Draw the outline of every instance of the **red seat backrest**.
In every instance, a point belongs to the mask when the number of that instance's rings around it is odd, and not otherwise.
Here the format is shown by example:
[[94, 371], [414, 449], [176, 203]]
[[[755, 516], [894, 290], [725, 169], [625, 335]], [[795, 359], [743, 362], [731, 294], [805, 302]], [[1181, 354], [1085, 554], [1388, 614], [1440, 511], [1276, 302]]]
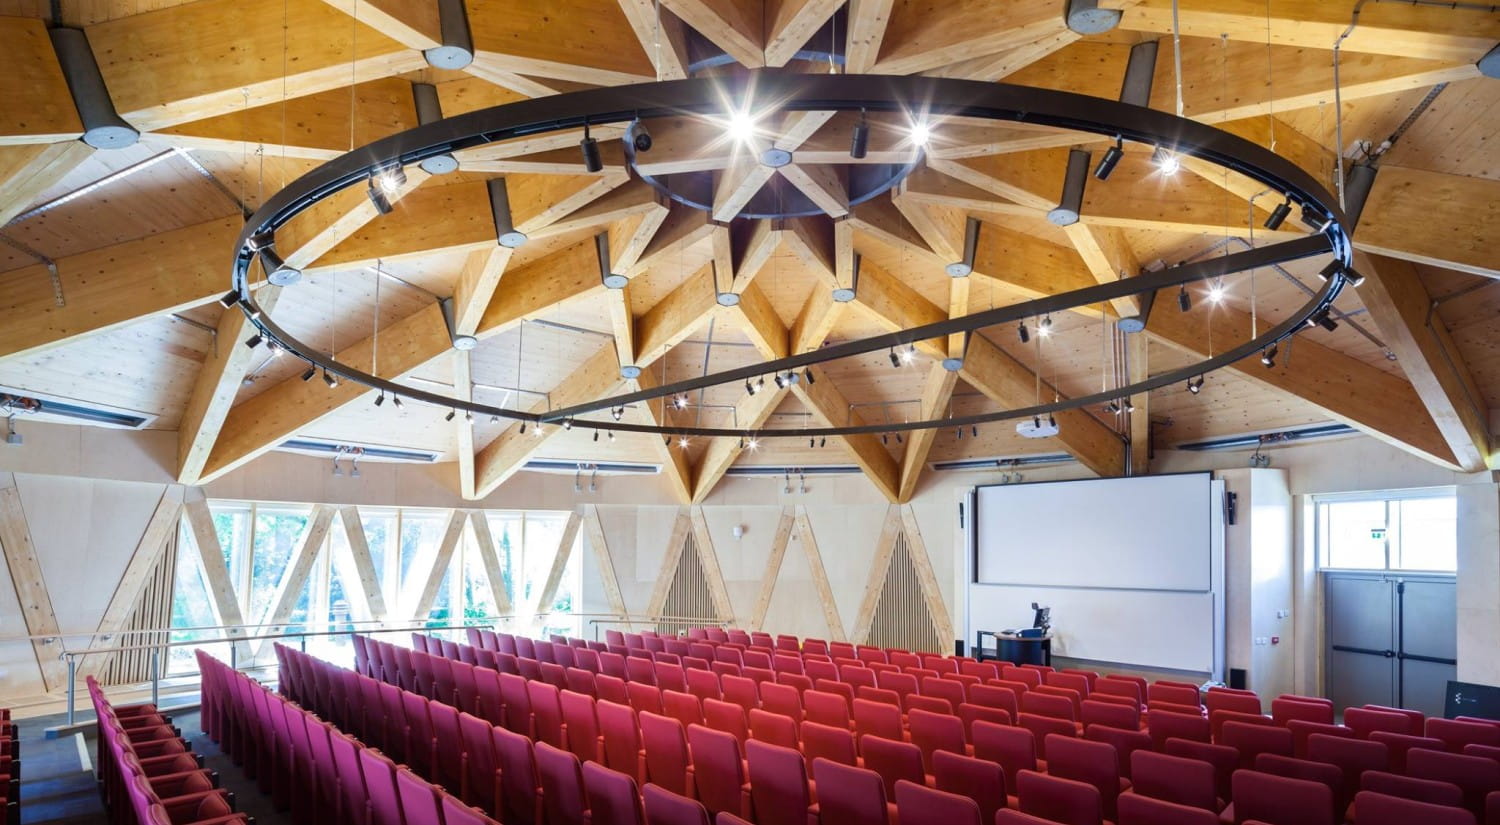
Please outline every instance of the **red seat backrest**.
[[974, 753], [975, 757], [997, 763], [1004, 769], [1007, 785], [1007, 793], [1014, 796], [1017, 792], [1016, 778], [1021, 770], [1035, 770], [1037, 766], [1035, 736], [1030, 730], [984, 722], [976, 722], [973, 727]]
[[803, 753], [810, 766], [815, 759], [821, 758], [850, 766], [858, 765], [857, 749], [853, 735], [846, 726], [833, 727], [808, 720], [802, 723], [800, 729]]
[[1131, 758], [1132, 767], [1131, 780], [1134, 793], [1204, 810], [1218, 811], [1218, 790], [1214, 769], [1211, 764], [1200, 760], [1149, 751], [1136, 751]]
[[925, 771], [920, 749], [913, 744], [877, 736], [860, 736], [859, 744], [865, 767], [880, 774], [889, 795], [894, 795], [896, 783], [903, 780], [921, 783], [925, 781]]
[[756, 825], [807, 825], [809, 818], [810, 797], [804, 758], [798, 750], [751, 739], [745, 746]]
[[887, 825], [888, 821], [885, 786], [881, 776], [874, 771], [816, 756], [812, 761], [813, 780], [818, 784], [818, 804], [821, 817], [831, 823], [859, 823], [863, 825]]
[[1362, 790], [1355, 798], [1355, 807], [1360, 825], [1409, 825], [1414, 822], [1426, 825], [1471, 825], [1475, 820], [1471, 814], [1461, 809], [1432, 804]]
[[1029, 771], [1022, 771], [1018, 779], [1020, 807], [1023, 812], [1068, 825], [1099, 825], [1103, 820], [1103, 804], [1097, 789], [1090, 784]]
[[930, 788], [920, 782], [903, 780], [897, 783], [895, 793], [898, 815], [903, 825], [985, 825], [980, 810], [974, 799], [957, 794]]
[[1236, 821], [1251, 819], [1285, 825], [1334, 825], [1333, 794], [1327, 786], [1318, 782], [1291, 778], [1242, 769], [1234, 773], [1232, 782]]
[[688, 725], [687, 734], [694, 772], [694, 783], [697, 797], [712, 814], [726, 811], [738, 815], [748, 815], [742, 790], [745, 780], [740, 743], [732, 734], [714, 730], [698, 724]]

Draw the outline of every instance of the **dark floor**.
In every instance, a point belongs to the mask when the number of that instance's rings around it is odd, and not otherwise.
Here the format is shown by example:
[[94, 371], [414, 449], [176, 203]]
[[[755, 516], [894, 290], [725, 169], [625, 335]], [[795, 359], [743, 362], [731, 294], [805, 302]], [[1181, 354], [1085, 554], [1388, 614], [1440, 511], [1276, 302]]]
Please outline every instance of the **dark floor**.
[[[97, 790], [92, 770], [96, 752], [96, 740], [93, 733], [67, 735], [54, 739], [45, 738], [45, 729], [63, 723], [65, 717], [58, 715], [18, 721], [22, 746], [21, 820], [23, 825], [68, 825], [106, 822], [105, 811]], [[220, 786], [233, 792], [237, 810], [253, 816], [257, 825], [279, 825], [290, 821], [289, 815], [275, 811], [268, 797], [261, 794], [255, 784], [200, 730], [197, 710], [174, 712], [167, 710], [173, 722], [190, 742], [193, 750], [204, 756], [205, 767], [219, 772]], [[80, 758], [80, 737], [87, 752], [87, 765]]]

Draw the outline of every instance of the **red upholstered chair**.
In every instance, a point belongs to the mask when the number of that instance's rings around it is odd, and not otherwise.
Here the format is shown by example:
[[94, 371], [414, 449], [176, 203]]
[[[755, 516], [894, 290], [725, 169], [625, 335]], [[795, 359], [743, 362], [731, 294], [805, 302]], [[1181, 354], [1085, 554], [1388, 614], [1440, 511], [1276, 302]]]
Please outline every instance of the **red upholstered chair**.
[[[458, 710], [452, 706], [434, 702], [430, 703], [429, 710], [434, 740], [437, 745], [434, 749], [434, 773], [429, 775], [435, 784], [458, 791], [463, 787], [464, 771], [463, 757], [464, 751]], [[323, 762], [314, 755], [314, 766]]]
[[756, 708], [747, 714], [750, 734], [749, 739], [794, 749], [799, 748], [798, 733], [799, 723], [784, 715]]
[[683, 727], [677, 719], [648, 712], [638, 712], [637, 717], [645, 753], [646, 771], [649, 781], [667, 790], [689, 796], [693, 795], [693, 781], [691, 760]]
[[[464, 801], [488, 811], [496, 811], [497, 787], [499, 777], [492, 735], [493, 724], [487, 720], [461, 713], [460, 724], [464, 757], [465, 779], [462, 786]], [[353, 771], [347, 770], [340, 756], [343, 745], [338, 741], [343, 737], [335, 737], [333, 742], [342, 788], [345, 776], [359, 776]], [[346, 798], [345, 810], [355, 810]]]
[[704, 722], [705, 726], [730, 734], [743, 744], [749, 735], [746, 713], [742, 707], [733, 703], [709, 699], [703, 701]]
[[722, 693], [724, 701], [732, 702], [739, 705], [747, 711], [759, 707], [759, 684], [749, 677], [725, 675], [720, 678]]
[[1355, 809], [1360, 825], [1410, 825], [1417, 822], [1423, 825], [1474, 825], [1476, 820], [1473, 814], [1463, 809], [1427, 803], [1362, 790], [1355, 798]]
[[1462, 753], [1465, 755], [1482, 756], [1500, 762], [1500, 747], [1480, 744], [1468, 744], [1463, 747]]
[[1149, 713], [1148, 730], [1158, 751], [1164, 751], [1166, 740], [1175, 738], [1206, 743], [1211, 742], [1211, 729], [1209, 720], [1200, 716], [1162, 711], [1153, 711]]
[[920, 710], [912, 710], [907, 717], [911, 741], [921, 752], [925, 773], [933, 774], [932, 759], [934, 751], [944, 750], [964, 755], [968, 753], [966, 746], [966, 738], [962, 720], [953, 715], [933, 713]]
[[1451, 752], [1460, 753], [1466, 745], [1476, 744], [1494, 747], [1500, 746], [1500, 726], [1470, 721], [1464, 721], [1434, 717], [1426, 720], [1425, 736], [1444, 741]]
[[558, 698], [563, 720], [567, 730], [568, 748], [583, 761], [600, 760], [602, 742], [595, 707], [595, 700], [587, 695], [570, 691], [561, 691]]
[[1296, 719], [1289, 719], [1283, 725], [1292, 732], [1294, 756], [1298, 758], [1306, 758], [1307, 743], [1310, 736], [1320, 734], [1334, 737], [1355, 738], [1354, 730], [1342, 725], [1327, 724]]
[[647, 825], [709, 825], [710, 817], [705, 807], [697, 801], [653, 784], [647, 784], [642, 791], [644, 814]]
[[1344, 778], [1344, 787], [1350, 795], [1359, 787], [1361, 775], [1366, 771], [1389, 771], [1389, 752], [1387, 746], [1377, 741], [1368, 741], [1353, 738], [1315, 734], [1308, 739], [1305, 759], [1327, 763], [1338, 767]]
[[887, 649], [887, 662], [900, 668], [911, 667], [921, 667], [921, 659], [918, 655], [911, 652]]
[[575, 667], [566, 669], [567, 690], [597, 698], [596, 674], [587, 670]]
[[819, 757], [812, 761], [813, 778], [818, 787], [818, 808], [822, 825], [886, 825], [890, 820], [885, 784], [879, 774], [870, 770], [836, 762]]
[[799, 751], [751, 739], [745, 745], [752, 801], [757, 825], [816, 825], [816, 817], [813, 813], [804, 758]]
[[402, 822], [400, 798], [396, 782], [397, 765], [377, 751], [367, 748], [359, 751], [360, 766], [366, 784], [371, 814], [369, 825], [398, 825]]
[[822, 679], [817, 679], [815, 683], [815, 689], [819, 692], [837, 695], [843, 698], [851, 713], [855, 695], [853, 686], [847, 683]]
[[1013, 808], [1007, 808], [997, 812], [994, 821], [995, 825], [1057, 825], [1053, 821], [1019, 811]]
[[1285, 726], [1289, 721], [1294, 720], [1331, 725], [1334, 721], [1333, 705], [1289, 697], [1278, 697], [1272, 701], [1272, 718], [1278, 724]]
[[857, 689], [862, 686], [877, 687], [876, 672], [864, 666], [843, 665], [839, 667], [840, 680], [853, 686]]
[[1064, 719], [1059, 719], [1022, 712], [1018, 720], [1018, 726], [1028, 730], [1034, 734], [1038, 747], [1038, 757], [1043, 760], [1047, 759], [1045, 740], [1047, 736], [1052, 735], [1063, 737], [1076, 738], [1078, 734], [1077, 728], [1075, 724]]
[[1411, 735], [1422, 735], [1425, 731], [1425, 723], [1426, 717], [1424, 713], [1413, 709], [1373, 704], [1366, 704], [1361, 706], [1365, 709], [1399, 714], [1407, 718], [1409, 726], [1407, 732]]
[[857, 748], [854, 736], [846, 726], [832, 726], [820, 724], [809, 720], [802, 723], [800, 732], [803, 753], [810, 766], [814, 760], [820, 758], [846, 765], [858, 766]]
[[1145, 731], [1120, 729], [1096, 724], [1086, 727], [1084, 739], [1107, 744], [1115, 749], [1120, 775], [1127, 779], [1131, 778], [1131, 756], [1138, 750], [1152, 751], [1152, 742], [1149, 734]]
[[902, 781], [897, 783], [895, 793], [898, 815], [903, 825], [985, 825], [979, 808], [974, 799], [956, 794], [929, 788], [919, 782]]
[[1263, 714], [1262, 701], [1252, 692], [1242, 692], [1218, 688], [1210, 688], [1204, 696], [1204, 704], [1210, 715], [1215, 711], [1224, 710], [1257, 715]]
[[500, 825], [496, 821], [487, 816], [483, 810], [465, 805], [463, 801], [447, 793], [440, 793], [442, 817], [445, 825]]
[[1004, 772], [1007, 792], [1010, 796], [1017, 796], [1016, 778], [1021, 771], [1037, 771], [1038, 765], [1034, 735], [1027, 729], [977, 722], [973, 729], [975, 757], [1000, 764]]
[[865, 767], [878, 773], [884, 782], [889, 796], [894, 796], [897, 781], [905, 780], [920, 784], [925, 783], [925, 774], [920, 749], [909, 743], [890, 740], [875, 736], [862, 736], [859, 744]]
[[620, 678], [601, 673], [595, 676], [595, 684], [597, 692], [596, 699], [609, 701], [624, 705], [630, 705], [627, 682]]
[[1425, 803], [1463, 808], [1464, 802], [1463, 790], [1451, 782], [1415, 778], [1387, 772], [1367, 771], [1362, 775], [1358, 790], [1375, 792], [1380, 794], [1399, 797]]
[[1342, 770], [1331, 764], [1268, 753], [1261, 753], [1253, 766], [1255, 771], [1296, 779], [1317, 782], [1327, 786], [1331, 794], [1332, 808], [1330, 812], [1335, 822], [1342, 822], [1352, 794], [1346, 786]]
[[654, 664], [650, 659], [643, 658], [636, 656], [630, 656], [625, 661], [625, 667], [628, 680], [633, 683], [637, 682], [655, 686], [656, 682], [656, 672]]
[[1006, 665], [1001, 668], [1001, 680], [1017, 682], [1027, 685], [1028, 689], [1042, 686], [1042, 675], [1040, 671], [1016, 666]]
[[500, 821], [508, 823], [537, 823], [541, 814], [540, 788], [534, 760], [532, 742], [524, 736], [502, 728], [493, 728], [492, 732], [494, 749], [501, 777], [498, 795], [498, 812]]
[[635, 780], [627, 774], [610, 769], [594, 762], [585, 762], [582, 768], [583, 779], [590, 812], [591, 825], [644, 825], [644, 816]]
[[576, 754], [555, 748], [544, 742], [535, 744], [534, 757], [541, 787], [544, 818], [545, 825], [584, 825], [586, 821], [585, 798], [580, 762]]
[[710, 670], [693, 669], [685, 671], [688, 692], [701, 699], [722, 699], [719, 676]]
[[594, 706], [601, 731], [604, 762], [609, 768], [624, 773], [640, 784], [644, 782], [647, 776], [640, 734], [634, 710], [629, 706], [601, 700]]
[[975, 722], [984, 721], [1004, 725], [1010, 725], [1014, 720], [1008, 712], [999, 709], [966, 703], [962, 703], [957, 708], [958, 716], [962, 722], [965, 735], [968, 741], [972, 746], [973, 738], [972, 728]]
[[921, 681], [920, 687], [922, 695], [946, 699], [954, 709], [968, 700], [964, 686], [961, 682], [943, 678], [925, 677]]
[[695, 695], [670, 690], [662, 690], [661, 695], [663, 714], [676, 719], [685, 726], [693, 724], [700, 724], [704, 722], [700, 701]]
[[933, 754], [933, 776], [935, 786], [940, 790], [970, 798], [978, 804], [983, 822], [992, 822], [997, 811], [1007, 806], [1005, 775], [1003, 770], [997, 763], [946, 751], [938, 751]]
[[1411, 750], [1447, 750], [1447, 744], [1442, 740], [1433, 738], [1394, 733], [1387, 731], [1372, 731], [1369, 736], [1369, 740], [1386, 744], [1389, 754], [1390, 770], [1397, 773], [1405, 773], [1407, 756]]
[[1194, 807], [1181, 805], [1145, 796], [1128, 794], [1120, 796], [1119, 807], [1118, 825], [1218, 825], [1220, 819], [1214, 812]]
[[1128, 730], [1136, 730], [1140, 728], [1140, 714], [1138, 706], [1118, 704], [1105, 701], [1087, 700], [1082, 702], [1080, 720], [1086, 727], [1097, 724]]
[[409, 825], [442, 825], [442, 817], [438, 791], [433, 785], [404, 767], [397, 769], [396, 783], [404, 820]]
[[739, 741], [731, 734], [710, 729], [701, 725], [694, 724], [687, 727], [687, 736], [692, 757], [697, 798], [713, 814], [726, 811], [742, 816], [751, 817], [749, 789], [746, 780]]
[[761, 683], [760, 688], [760, 694], [761, 708], [766, 711], [783, 715], [795, 722], [800, 723], [803, 718], [802, 698], [800, 693], [793, 687], [787, 685], [771, 683]]
[[977, 677], [983, 680], [996, 679], [1000, 677], [999, 669], [994, 663], [963, 660], [959, 662], [959, 670], [961, 674]]
[[899, 707], [885, 703], [863, 699], [855, 699], [853, 705], [853, 718], [857, 735], [862, 738], [869, 735], [900, 741], [904, 738], [904, 727]]
[[1148, 703], [1165, 702], [1173, 704], [1188, 706], [1201, 706], [1200, 694], [1197, 687], [1183, 683], [1163, 681], [1158, 681], [1151, 684], [1148, 689], [1147, 696]]
[[1098, 790], [1105, 818], [1111, 820], [1115, 819], [1115, 801], [1122, 789], [1129, 785], [1121, 779], [1116, 753], [1112, 747], [1103, 743], [1052, 735], [1045, 742], [1048, 775], [1090, 784]]
[[1231, 747], [1184, 739], [1170, 738], [1166, 741], [1164, 752], [1169, 755], [1200, 760], [1209, 764], [1213, 768], [1216, 792], [1220, 799], [1229, 800], [1232, 796], [1232, 776], [1238, 768], [1239, 760], [1239, 752]]
[[836, 694], [815, 690], [806, 692], [802, 696], [803, 708], [806, 720], [849, 730], [851, 726], [850, 708], [844, 697]]
[[1267, 774], [1251, 770], [1238, 770], [1232, 778], [1235, 821], [1257, 820], [1280, 825], [1332, 825], [1336, 822], [1333, 812], [1334, 805], [1332, 791], [1322, 783]]
[[1013, 721], [1019, 714], [1019, 702], [1016, 693], [1006, 688], [987, 684], [971, 686], [968, 691], [968, 699], [970, 703], [1006, 711]]
[[1241, 767], [1250, 768], [1254, 766], [1256, 755], [1267, 753], [1293, 757], [1293, 737], [1289, 730], [1273, 725], [1267, 726], [1232, 721], [1224, 723], [1217, 743], [1236, 748], [1241, 754]]
[[1044, 674], [1043, 683], [1046, 686], [1069, 689], [1077, 692], [1081, 698], [1087, 698], [1091, 690], [1088, 678], [1081, 674], [1058, 671]]
[[1218, 793], [1214, 769], [1211, 764], [1199, 760], [1146, 751], [1138, 751], [1132, 755], [1132, 786], [1130, 795], [1140, 795], [1213, 812], [1219, 809], [1221, 800]]
[[645, 682], [630, 681], [626, 683], [626, 687], [630, 706], [638, 712], [649, 712], [664, 715], [660, 690], [653, 685]]
[[959, 662], [953, 658], [937, 654], [921, 654], [922, 665], [923, 669], [935, 670], [940, 674], [959, 673]]
[[945, 699], [917, 694], [908, 694], [903, 701], [903, 708], [908, 714], [917, 710], [946, 715], [953, 715], [957, 710]]
[[559, 698], [559, 690], [552, 684], [545, 682], [527, 682], [527, 689], [534, 720], [537, 740], [546, 742], [556, 748], [565, 749], [567, 745]]
[[814, 681], [821, 679], [838, 680], [838, 668], [834, 663], [817, 660], [809, 660], [804, 662], [804, 673], [806, 677]]
[[876, 675], [878, 687], [883, 690], [894, 691], [900, 699], [901, 704], [905, 704], [906, 696], [919, 693], [917, 679], [909, 674], [901, 673], [880, 672]]
[[1209, 712], [1212, 740], [1217, 743], [1222, 741], [1223, 726], [1232, 722], [1247, 725], [1281, 729], [1270, 717], [1259, 714], [1252, 714], [1229, 710], [1215, 710]]
[[1098, 790], [1090, 784], [1029, 771], [1022, 771], [1017, 780], [1020, 810], [1065, 825], [1099, 825], [1103, 822], [1102, 805]]
[[1409, 751], [1407, 755], [1407, 775], [1416, 778], [1451, 782], [1461, 788], [1464, 794], [1465, 806], [1478, 817], [1484, 817], [1486, 795], [1500, 789], [1500, 764], [1488, 758], [1423, 749]]
[[1038, 690], [1031, 690], [1021, 697], [1020, 706], [1022, 714], [1031, 714], [1066, 720], [1075, 723], [1079, 720], [1074, 705], [1070, 699], [1066, 697], [1042, 693]]
[[1375, 710], [1367, 708], [1350, 708], [1345, 709], [1343, 723], [1354, 731], [1358, 738], [1365, 739], [1374, 731], [1383, 731], [1411, 735], [1421, 735], [1421, 730], [1412, 730], [1409, 718], [1403, 714], [1385, 710]]

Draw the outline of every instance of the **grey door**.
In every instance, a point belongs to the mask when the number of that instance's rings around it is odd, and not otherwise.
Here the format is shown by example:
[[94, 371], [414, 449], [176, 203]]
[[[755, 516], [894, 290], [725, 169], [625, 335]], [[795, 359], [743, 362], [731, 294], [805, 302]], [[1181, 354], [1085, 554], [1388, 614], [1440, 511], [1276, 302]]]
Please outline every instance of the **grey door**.
[[1391, 583], [1380, 575], [1330, 573], [1325, 575], [1325, 635], [1326, 643], [1325, 672], [1326, 694], [1337, 709], [1366, 704], [1392, 705], [1395, 701], [1396, 663], [1394, 648], [1396, 621]]
[[1402, 706], [1422, 711], [1430, 716], [1441, 716], [1444, 712], [1446, 683], [1456, 678], [1456, 582], [1453, 578], [1419, 579], [1407, 577], [1398, 586], [1398, 604], [1402, 607], [1398, 619], [1398, 700]]
[[1456, 674], [1456, 587], [1453, 577], [1425, 577], [1351, 573], [1325, 573], [1325, 692], [1338, 709], [1366, 704], [1394, 705], [1420, 710], [1429, 715], [1442, 715], [1446, 683]]

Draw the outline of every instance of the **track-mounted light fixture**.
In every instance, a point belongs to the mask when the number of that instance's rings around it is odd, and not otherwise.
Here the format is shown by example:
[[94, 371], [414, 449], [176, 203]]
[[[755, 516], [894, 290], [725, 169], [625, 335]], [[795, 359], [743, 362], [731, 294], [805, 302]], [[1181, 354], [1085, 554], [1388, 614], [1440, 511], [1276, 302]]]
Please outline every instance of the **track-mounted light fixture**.
[[1105, 412], [1112, 415], [1118, 415], [1121, 410], [1120, 406], [1115, 402], [1111, 400], [1104, 408]]
[[745, 387], [747, 394], [752, 396], [756, 394], [757, 390], [756, 386], [747, 378], [745, 382]]
[[620, 407], [616, 407], [611, 409], [611, 416], [615, 421], [619, 421], [622, 419], [624, 412], [624, 406]]
[[895, 368], [900, 368], [902, 364], [901, 358], [897, 354], [894, 348], [889, 351], [888, 355], [891, 365]]
[[686, 450], [690, 445], [690, 440], [686, 435], [679, 437], [678, 444], [679, 449]]
[[599, 432], [596, 428], [593, 433], [592, 440], [597, 443], [599, 440]]
[[450, 409], [449, 413], [444, 417], [444, 420], [451, 422], [454, 418], [456, 414], [456, 410]]
[[1180, 310], [1185, 313], [1191, 310], [1191, 297], [1184, 284], [1180, 289], [1178, 295], [1178, 303]]
[[1105, 151], [1093, 172], [1095, 178], [1102, 181], [1107, 180], [1123, 157], [1123, 144], [1121, 139], [1117, 137], [1115, 143]]
[[[412, 83], [414, 106], [418, 124], [423, 125], [437, 122], [443, 119], [441, 105], [435, 85], [427, 83]], [[423, 159], [418, 165], [424, 172], [434, 175], [448, 174], [457, 171], [459, 164], [453, 153], [444, 153]]]
[[785, 380], [781, 374], [777, 373], [773, 378], [775, 384], [778, 389], [785, 388], [786, 385]]
[[573, 423], [572, 419], [564, 419], [562, 425], [565, 431], [570, 431], [573, 427]]
[[1181, 169], [1181, 162], [1177, 155], [1164, 147], [1158, 146], [1153, 152], [1152, 161], [1160, 173], [1166, 176], [1173, 176]]
[[860, 120], [854, 127], [851, 134], [851, 140], [849, 153], [852, 159], [865, 159], [868, 152], [869, 127], [866, 117], [865, 110], [861, 109]]
[[245, 341], [245, 346], [252, 350], [258, 347], [262, 342], [262, 336], [259, 334], [255, 334]]
[[1018, 334], [1020, 342], [1024, 344], [1029, 342], [1030, 336], [1024, 321], [1020, 321], [1018, 327]]
[[804, 369], [804, 377], [809, 385], [814, 384], [816, 379], [812, 369], [810, 366]]
[[627, 127], [624, 138], [633, 148], [637, 152], [648, 152], [654, 144], [652, 137], [644, 124], [637, 118], [631, 122]]
[[377, 396], [374, 402], [374, 406], [378, 407], [382, 406], [385, 400], [385, 394], [382, 389]]
[[1318, 276], [1324, 281], [1328, 280], [1343, 273], [1345, 268], [1342, 262], [1338, 260], [1333, 260], [1324, 267], [1318, 272]]
[[1276, 206], [1267, 218], [1263, 225], [1266, 229], [1274, 231], [1279, 229], [1289, 215], [1292, 207], [1289, 200], [1281, 203]]
[[1043, 337], [1048, 337], [1051, 333], [1052, 322], [1049, 315], [1043, 317], [1038, 323], [1038, 334]]
[[1187, 381], [1187, 389], [1190, 393], [1195, 395], [1200, 393], [1205, 380], [1203, 376], [1199, 376], [1196, 378], [1192, 378]]
[[1338, 328], [1338, 324], [1331, 316], [1330, 308], [1326, 307], [1310, 317], [1306, 323], [1308, 327], [1320, 326], [1331, 332]]
[[400, 397], [396, 395], [392, 395], [392, 400], [393, 406], [397, 409], [403, 409], [404, 404]]
[[584, 123], [584, 136], [580, 142], [580, 146], [585, 170], [590, 173], [602, 172], [603, 164], [597, 140], [591, 136], [588, 122]]
[[238, 292], [233, 290], [218, 299], [218, 303], [224, 308], [228, 308], [232, 306], [238, 301], [239, 297]]
[[527, 428], [527, 422], [523, 420], [519, 429], [519, 433], [525, 435]]
[[323, 381], [327, 387], [332, 388], [336, 387], [338, 383], [337, 377], [333, 374], [328, 372], [325, 367], [322, 373], [322, 377]]
[[518, 248], [527, 241], [527, 235], [516, 229], [508, 197], [508, 189], [504, 177], [498, 177], [487, 180], [487, 192], [498, 245], [507, 248]]
[[686, 409], [689, 403], [686, 394], [680, 394], [675, 396], [672, 403], [674, 408], [678, 410]]
[[367, 188], [367, 195], [371, 203], [380, 215], [389, 215], [393, 210], [393, 206], [388, 196], [382, 188], [378, 186], [373, 176], [368, 183]]
[[301, 375], [301, 380], [305, 382], [310, 380], [316, 375], [316, 367], [310, 364], [305, 371]]
[[1260, 360], [1263, 365], [1270, 368], [1275, 366], [1275, 359], [1278, 352], [1277, 344], [1273, 343], [1262, 351]]

